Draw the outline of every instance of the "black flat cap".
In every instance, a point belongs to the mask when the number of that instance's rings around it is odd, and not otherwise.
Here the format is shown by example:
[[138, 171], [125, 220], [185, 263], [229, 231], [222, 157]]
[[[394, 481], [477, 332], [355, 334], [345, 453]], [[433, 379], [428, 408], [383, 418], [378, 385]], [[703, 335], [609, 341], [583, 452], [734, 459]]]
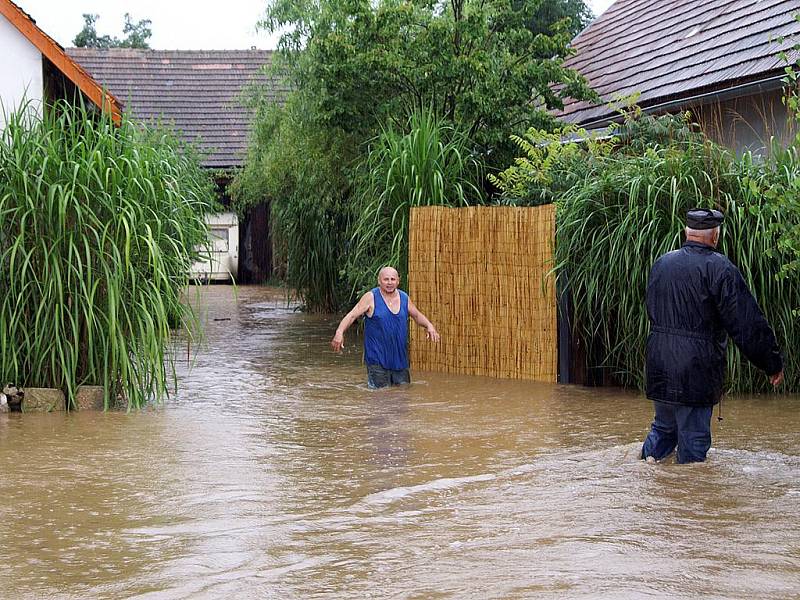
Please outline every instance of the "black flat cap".
[[687, 227], [696, 230], [703, 230], [712, 229], [721, 225], [724, 220], [724, 214], [720, 211], [712, 209], [700, 208], [694, 208], [687, 211], [686, 223]]

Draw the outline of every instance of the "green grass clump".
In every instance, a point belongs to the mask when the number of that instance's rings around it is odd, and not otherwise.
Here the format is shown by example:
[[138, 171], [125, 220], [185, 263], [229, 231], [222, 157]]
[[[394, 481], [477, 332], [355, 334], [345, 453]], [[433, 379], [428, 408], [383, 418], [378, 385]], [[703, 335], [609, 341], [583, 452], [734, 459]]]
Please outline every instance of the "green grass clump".
[[150, 132], [124, 119], [118, 128], [108, 116], [86, 107], [59, 103], [46, 109], [44, 117], [36, 117], [28, 105], [9, 115], [0, 142], [0, 379], [20, 385], [60, 388], [73, 400], [78, 384], [105, 386], [107, 408], [118, 398], [126, 399], [129, 408], [142, 406], [167, 394], [174, 378], [174, 365], [169, 354], [170, 322], [188, 323], [193, 316], [181, 301], [192, 262], [199, 258], [208, 237], [204, 217], [213, 205], [213, 184], [190, 153], [167, 134]]
[[386, 127], [373, 141], [360, 167], [356, 198], [356, 217], [351, 236], [351, 248], [348, 254], [347, 272], [355, 292], [362, 293], [374, 286], [380, 268], [387, 265], [395, 266], [402, 274], [407, 273], [410, 211], [415, 206], [443, 206], [456, 207], [482, 203], [483, 193], [479, 186], [483, 171], [480, 161], [471, 154], [469, 140], [464, 134], [427, 111], [417, 111], [409, 118], [406, 131]]

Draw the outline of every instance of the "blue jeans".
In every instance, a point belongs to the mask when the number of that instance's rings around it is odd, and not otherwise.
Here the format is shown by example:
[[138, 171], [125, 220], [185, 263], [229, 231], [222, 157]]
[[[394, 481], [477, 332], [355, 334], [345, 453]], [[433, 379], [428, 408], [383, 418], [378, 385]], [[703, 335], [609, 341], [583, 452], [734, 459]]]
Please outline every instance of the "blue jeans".
[[641, 455], [642, 459], [652, 456], [657, 460], [665, 458], [677, 447], [676, 463], [704, 462], [711, 443], [711, 419], [713, 406], [687, 406], [670, 404], [654, 401], [655, 415], [651, 429], [644, 442]]
[[408, 369], [396, 370], [385, 369], [379, 365], [367, 364], [368, 388], [375, 389], [396, 385], [411, 384], [410, 374]]

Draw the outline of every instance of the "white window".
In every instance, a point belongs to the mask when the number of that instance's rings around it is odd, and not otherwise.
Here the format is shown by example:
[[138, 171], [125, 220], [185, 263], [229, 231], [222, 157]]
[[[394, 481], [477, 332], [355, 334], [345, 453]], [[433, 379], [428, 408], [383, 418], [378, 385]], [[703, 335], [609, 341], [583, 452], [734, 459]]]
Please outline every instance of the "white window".
[[213, 252], [228, 252], [229, 248], [229, 229], [227, 228], [212, 227], [210, 230], [211, 247]]

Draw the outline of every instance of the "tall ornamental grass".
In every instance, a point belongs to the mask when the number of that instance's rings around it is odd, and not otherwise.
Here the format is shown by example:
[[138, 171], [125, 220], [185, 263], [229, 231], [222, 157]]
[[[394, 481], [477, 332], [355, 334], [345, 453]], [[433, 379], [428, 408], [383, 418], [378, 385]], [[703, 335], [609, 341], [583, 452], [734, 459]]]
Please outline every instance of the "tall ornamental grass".
[[[769, 156], [765, 158], [746, 153], [734, 162], [734, 175], [736, 183], [735, 212], [734, 205], [730, 204], [723, 231], [721, 249], [740, 269], [776, 333], [785, 360], [786, 391], [796, 392], [800, 387], [800, 358], [795, 350], [800, 341], [800, 272], [797, 268], [800, 251], [796, 243], [800, 229], [800, 216], [797, 193], [800, 189], [800, 138], [796, 138], [787, 148], [773, 139]], [[735, 354], [730, 352], [728, 366], [732, 381], [743, 381], [745, 385], [736, 389], [745, 390], [765, 389], [764, 376], [747, 362], [734, 360]]]
[[181, 300], [192, 262], [201, 257], [197, 249], [206, 243], [207, 233], [204, 217], [213, 204], [213, 184], [191, 155], [166, 134], [147, 133], [126, 119], [117, 128], [108, 117], [86, 107], [57, 103], [40, 119], [24, 108], [8, 116], [0, 145], [0, 379], [17, 385], [61, 388], [72, 401], [78, 384], [104, 385], [106, 408], [120, 398], [127, 399], [128, 407], [140, 407], [167, 394], [174, 376], [174, 365], [168, 352], [171, 324], [192, 318]]
[[483, 170], [481, 164], [471, 153], [468, 139], [460, 131], [436, 117], [429, 111], [418, 111], [410, 117], [406, 131], [387, 128], [374, 140], [361, 166], [361, 176], [356, 196], [356, 220], [353, 228], [347, 270], [355, 292], [363, 292], [374, 285], [378, 270], [384, 265], [394, 265], [402, 273], [407, 273], [408, 253], [408, 229], [411, 208], [422, 206], [464, 206], [482, 202], [482, 192], [479, 187]]
[[[633, 127], [637, 135], [615, 139], [586, 145], [580, 153], [563, 153], [569, 164], [556, 167], [573, 171], [572, 184], [559, 192], [554, 267], [572, 300], [574, 332], [588, 346], [588, 355], [601, 357], [598, 366], [608, 368], [621, 385], [644, 388], [645, 347], [649, 326], [645, 305], [646, 286], [651, 266], [661, 254], [680, 247], [684, 239], [685, 212], [695, 206], [718, 208], [726, 213], [719, 249], [738, 266], [776, 332], [787, 361], [785, 390], [800, 389], [800, 361], [793, 349], [800, 341], [795, 310], [800, 292], [800, 278], [796, 272], [778, 278], [782, 265], [792, 258], [778, 243], [779, 228], [797, 227], [799, 215], [773, 208], [766, 193], [777, 180], [795, 180], [800, 174], [797, 152], [791, 149], [761, 160], [749, 155], [738, 157], [696, 134], [687, 135], [685, 129], [678, 135], [661, 121], [647, 117]], [[733, 393], [767, 390], [766, 376], [756, 370], [729, 344], [727, 390]], [[607, 146], [594, 152], [593, 145]], [[673, 131], [665, 137], [659, 131]]]

